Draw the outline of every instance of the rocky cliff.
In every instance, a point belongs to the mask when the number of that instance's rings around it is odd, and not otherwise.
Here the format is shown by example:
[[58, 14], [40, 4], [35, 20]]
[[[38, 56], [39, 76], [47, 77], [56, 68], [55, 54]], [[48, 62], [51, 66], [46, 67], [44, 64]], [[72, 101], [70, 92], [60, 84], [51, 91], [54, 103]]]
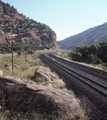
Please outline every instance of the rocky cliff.
[[21, 42], [30, 44], [32, 44], [30, 43], [37, 44], [44, 45], [42, 44], [52, 45], [52, 48], [55, 49], [59, 49], [59, 45], [56, 40], [56, 34], [50, 27], [46, 25], [33, 20], [28, 18], [22, 14], [18, 13], [17, 9], [13, 8], [15, 7], [9, 5], [8, 3], [6, 4], [1, 1], [0, 2], [0, 44], [11, 44], [13, 38], [14, 40], [14, 42]]

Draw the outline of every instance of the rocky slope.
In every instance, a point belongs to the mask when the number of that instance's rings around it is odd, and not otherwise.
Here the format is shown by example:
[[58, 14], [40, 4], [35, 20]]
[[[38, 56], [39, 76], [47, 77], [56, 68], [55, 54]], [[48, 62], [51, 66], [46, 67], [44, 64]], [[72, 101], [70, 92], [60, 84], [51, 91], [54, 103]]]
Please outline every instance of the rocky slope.
[[59, 42], [61, 47], [61, 49], [71, 50], [77, 48], [75, 47], [80, 46], [88, 44], [99, 44], [97, 43], [102, 42], [106, 40], [107, 40], [107, 23], [104, 23], [104, 24], [91, 28], [83, 32], [78, 34], [65, 39]]
[[18, 13], [17, 9], [15, 9], [12, 5], [11, 7], [8, 3], [6, 4], [1, 1], [0, 2], [0, 44], [11, 44], [12, 40], [12, 36], [13, 36], [14, 42], [21, 42], [31, 44], [31, 43], [35, 44], [44, 45], [42, 44], [52, 45], [52, 48], [55, 49], [59, 49], [59, 45], [56, 40], [56, 34], [50, 27], [46, 25], [33, 20], [28, 18], [22, 14]]

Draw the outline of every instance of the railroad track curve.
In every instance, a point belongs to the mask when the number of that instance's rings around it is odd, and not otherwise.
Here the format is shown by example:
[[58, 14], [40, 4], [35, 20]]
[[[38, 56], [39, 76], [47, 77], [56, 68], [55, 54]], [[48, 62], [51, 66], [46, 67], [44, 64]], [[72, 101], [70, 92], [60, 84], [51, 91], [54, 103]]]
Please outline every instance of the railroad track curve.
[[48, 60], [50, 62], [61, 69], [66, 72], [70, 75], [74, 77], [80, 81], [86, 84], [90, 87], [97, 91], [98, 92], [106, 97], [107, 97], [107, 86], [102, 84], [101, 83], [96, 81], [93, 79], [91, 79], [86, 76], [85, 76], [82, 74], [72, 69], [67, 67], [68, 66], [61, 64], [63, 63], [59, 63], [58, 61], [53, 60], [47, 55], [41, 55], [42, 59], [44, 59], [46, 62]]
[[87, 74], [88, 77], [91, 77], [97, 80], [98, 81], [102, 82], [103, 84], [107, 85], [107, 72], [99, 69], [94, 68], [87, 66], [77, 63], [67, 60], [64, 59], [56, 56], [52, 54], [49, 54], [50, 57], [56, 59], [58, 61], [59, 61], [64, 64], [68, 65], [70, 67], [74, 67], [72, 68], [76, 69], [81, 72]]

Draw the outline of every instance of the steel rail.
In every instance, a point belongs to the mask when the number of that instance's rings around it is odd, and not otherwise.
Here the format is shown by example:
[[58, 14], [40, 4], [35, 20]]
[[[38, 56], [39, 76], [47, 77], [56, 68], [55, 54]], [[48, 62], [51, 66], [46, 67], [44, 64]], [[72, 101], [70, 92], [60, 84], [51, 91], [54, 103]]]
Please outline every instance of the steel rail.
[[86, 69], [99, 73], [99, 74], [104, 75], [107, 77], [107, 72], [105, 71], [94, 68], [89, 67], [84, 65], [78, 64], [80, 63], [75, 63], [71, 61], [63, 60], [65, 59], [59, 58], [57, 57], [52, 54], [49, 54], [52, 56], [58, 59], [60, 59], [70, 63], [74, 65], [72, 66], [83, 67], [85, 69]]
[[77, 74], [91, 81], [92, 82], [96, 83], [98, 85], [103, 88], [107, 89], [107, 86], [105, 86], [91, 79], [86, 77], [86, 76], [83, 75], [78, 73], [75, 71], [71, 69], [66, 67], [67, 66], [60, 64], [62, 63], [57, 63], [57, 62], [52, 60], [52, 59], [47, 57], [44, 55], [40, 56], [46, 61], [47, 58], [48, 60], [48, 61], [60, 68], [69, 74], [80, 80], [89, 86], [100, 92], [102, 94], [106, 96], [107, 96], [107, 93], [106, 93], [93, 85], [92, 84], [88, 82], [83, 80], [83, 79], [78, 77], [74, 74], [69, 71], [72, 71]]

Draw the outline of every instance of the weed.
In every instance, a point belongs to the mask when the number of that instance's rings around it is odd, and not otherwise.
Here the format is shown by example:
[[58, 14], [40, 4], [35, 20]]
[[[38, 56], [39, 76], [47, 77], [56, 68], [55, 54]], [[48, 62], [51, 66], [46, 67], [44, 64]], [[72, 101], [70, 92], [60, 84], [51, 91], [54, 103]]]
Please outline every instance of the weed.
[[75, 95], [74, 92], [72, 90], [68, 90], [68, 94], [72, 95], [75, 99]]
[[63, 86], [60, 86], [60, 89], [64, 89], [65, 88], [64, 84]]
[[[41, 65], [41, 63], [40, 59], [36, 58], [38, 59], [35, 58], [34, 60], [34, 56], [36, 55], [36, 53], [33, 55], [27, 55], [26, 59], [26, 63], [25, 60], [25, 58], [23, 54], [21, 57], [17, 56], [14, 56], [13, 59], [13, 64], [15, 64], [20, 68], [18, 69], [13, 69], [13, 73], [11, 69], [9, 70], [7, 70], [7, 67], [11, 67], [12, 63], [11, 62], [11, 56], [7, 57], [4, 57], [0, 59], [0, 64], [1, 62], [0, 69], [1, 70], [2, 70], [4, 74], [4, 75], [15, 76], [23, 79], [27, 79], [29, 80], [34, 74], [35, 70], [39, 68], [39, 66], [42, 68], [40, 65]], [[34, 66], [35, 61], [36, 63]]]
[[39, 84], [43, 82], [43, 78], [41, 77], [37, 77], [33, 76], [32, 78], [31, 76], [31, 80], [32, 80]]
[[53, 83], [57, 85], [58, 87], [62, 89], [65, 88], [65, 84], [62, 79], [53, 79]]
[[81, 108], [81, 110], [76, 111], [78, 112], [72, 113], [71, 113], [68, 119], [69, 120], [87, 120], [87, 117], [86, 117], [84, 112]]
[[9, 113], [4, 112], [0, 112], [0, 120], [55, 120], [56, 118], [56, 116], [52, 115], [41, 114], [36, 112], [28, 113], [29, 112], [26, 113], [14, 111], [9, 111]]

